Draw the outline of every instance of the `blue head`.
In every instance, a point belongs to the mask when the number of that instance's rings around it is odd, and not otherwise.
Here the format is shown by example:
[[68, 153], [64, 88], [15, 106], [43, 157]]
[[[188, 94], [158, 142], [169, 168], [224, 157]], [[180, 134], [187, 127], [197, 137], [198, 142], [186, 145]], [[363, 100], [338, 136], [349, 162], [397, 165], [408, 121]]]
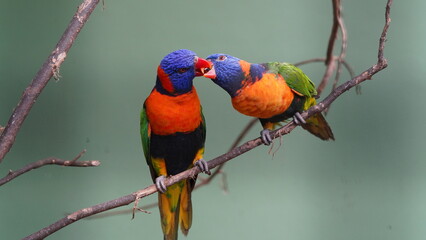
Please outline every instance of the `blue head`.
[[253, 82], [260, 79], [262, 73], [264, 69], [261, 65], [255, 64], [251, 64], [245, 61], [230, 55], [226, 54], [213, 54], [205, 58], [209, 61], [212, 62], [213, 66], [211, 70], [204, 75], [204, 77], [210, 78], [218, 85], [228, 92], [231, 97], [237, 96], [238, 91], [242, 88], [245, 83]]
[[197, 57], [195, 53], [189, 50], [185, 49], [182, 49], [172, 52], [165, 56], [158, 67], [157, 72], [157, 81], [156, 86], [157, 90], [163, 93], [171, 95], [177, 95], [182, 94], [188, 92], [192, 89], [194, 77], [203, 75], [205, 69], [210, 67], [210, 63], [204, 59]]

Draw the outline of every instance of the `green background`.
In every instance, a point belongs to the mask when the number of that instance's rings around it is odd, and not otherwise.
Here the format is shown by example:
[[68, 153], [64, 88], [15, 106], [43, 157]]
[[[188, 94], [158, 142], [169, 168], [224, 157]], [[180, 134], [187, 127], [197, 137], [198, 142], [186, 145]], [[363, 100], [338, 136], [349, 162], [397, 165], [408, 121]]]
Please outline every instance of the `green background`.
[[[282, 61], [295, 62], [325, 55], [332, 21], [331, 1], [305, 0], [228, 1], [224, 0], [206, 1], [185, 0], [177, 1], [106, 1], [105, 10], [99, 5], [81, 32], [60, 70], [61, 80], [50, 82], [37, 101], [19, 133], [13, 148], [0, 166], [0, 176], [5, 176], [9, 169], [16, 170], [31, 162], [51, 156], [71, 159], [83, 149], [88, 149], [82, 160], [101, 160], [102, 166], [95, 168], [79, 168], [47, 166], [25, 174], [0, 188], [0, 239], [20, 239], [79, 209], [126, 195], [152, 183], [142, 152], [139, 133], [139, 112], [143, 102], [153, 87], [157, 66], [164, 55], [176, 49], [187, 48], [197, 52], [200, 58], [218, 52], [229, 53], [251, 62]], [[334, 103], [327, 117], [336, 137], [336, 142], [323, 142], [299, 128], [283, 138], [283, 144], [275, 156], [268, 154], [269, 147], [259, 147], [229, 162], [225, 168], [229, 192], [224, 194], [220, 179], [193, 193], [194, 223], [187, 239], [288, 239], [293, 240], [424, 239], [426, 232], [426, 159], [424, 137], [426, 133], [424, 95], [426, 91], [425, 24], [426, 1], [395, 1], [391, 14], [392, 20], [385, 52], [390, 66], [362, 85], [362, 95], [357, 95], [354, 90], [347, 92]], [[43, 0], [33, 1], [1, 0], [0, 5], [0, 126], [6, 124], [23, 91], [53, 49], [79, 4], [79, 0]], [[358, 74], [376, 62], [378, 40], [384, 24], [385, 0], [343, 1], [343, 13], [349, 39], [347, 60]], [[195, 83], [203, 105], [208, 128], [205, 158], [211, 159], [225, 152], [249, 119], [233, 110], [227, 94], [205, 78], [196, 78]], [[152, 209], [152, 214], [138, 214], [133, 221], [130, 214], [79, 221], [57, 232], [47, 239], [162, 239], [158, 210]], [[301, 66], [317, 85], [325, 70], [323, 63]], [[258, 137], [261, 126], [257, 123], [245, 140]], [[142, 205], [157, 200], [154, 195], [142, 200]], [[342, 82], [350, 78], [347, 72], [342, 71]], [[131, 205], [120, 209], [131, 209]]]

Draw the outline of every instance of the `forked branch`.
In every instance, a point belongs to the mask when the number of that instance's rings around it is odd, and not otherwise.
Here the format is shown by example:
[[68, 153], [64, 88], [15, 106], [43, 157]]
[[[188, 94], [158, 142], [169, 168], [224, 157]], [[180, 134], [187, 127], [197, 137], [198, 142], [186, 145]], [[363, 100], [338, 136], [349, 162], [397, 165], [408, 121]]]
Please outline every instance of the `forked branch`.
[[4, 129], [0, 136], [0, 163], [9, 151], [15, 141], [18, 132], [36, 100], [44, 88], [52, 77], [58, 78], [59, 74], [59, 69], [66, 57], [68, 52], [78, 35], [99, 1], [100, 0], [85, 0], [79, 7], [67, 28], [51, 54], [42, 66], [30, 84], [25, 90], [20, 101], [9, 119], [8, 123]]
[[82, 152], [77, 155], [74, 159], [70, 160], [65, 160], [53, 157], [48, 158], [44, 159], [31, 163], [20, 169], [15, 171], [10, 170], [8, 174], [4, 177], [0, 179], [0, 186], [1, 186], [9, 182], [19, 176], [34, 169], [40, 168], [40, 167], [48, 165], [55, 165], [75, 167], [95, 167], [100, 165], [100, 161], [93, 160], [91, 161], [78, 161], [78, 160], [86, 151], [87, 150], [83, 150]]

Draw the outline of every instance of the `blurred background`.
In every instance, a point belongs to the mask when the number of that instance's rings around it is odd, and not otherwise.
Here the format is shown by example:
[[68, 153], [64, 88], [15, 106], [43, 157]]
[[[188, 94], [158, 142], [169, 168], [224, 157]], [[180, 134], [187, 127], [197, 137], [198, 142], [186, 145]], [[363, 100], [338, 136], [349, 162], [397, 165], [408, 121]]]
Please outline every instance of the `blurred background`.
[[[60, 70], [60, 81], [52, 80], [38, 99], [19, 133], [12, 149], [0, 166], [0, 177], [31, 162], [51, 156], [72, 160], [83, 148], [88, 150], [81, 160], [101, 160], [101, 166], [94, 168], [79, 168], [47, 166], [25, 174], [0, 188], [0, 239], [20, 239], [79, 209], [119, 197], [148, 186], [152, 182], [142, 152], [139, 133], [139, 112], [154, 84], [157, 66], [165, 54], [180, 48], [192, 49], [201, 57], [220, 52], [231, 54], [251, 62], [282, 61], [293, 62], [325, 56], [332, 20], [332, 1], [302, 0], [228, 1], [224, 0], [208, 1], [183, 0], [179, 1], [106, 1], [104, 11], [100, 3], [78, 37]], [[385, 52], [389, 67], [362, 84], [362, 95], [351, 90], [335, 101], [327, 117], [337, 140], [333, 142], [323, 142], [300, 128], [282, 138], [283, 144], [274, 157], [268, 153], [269, 147], [259, 147], [229, 162], [225, 167], [229, 192], [224, 193], [220, 179], [193, 193], [194, 221], [187, 239], [289, 239], [293, 240], [384, 239], [423, 239], [426, 234], [426, 158], [424, 138], [426, 134], [425, 107], [421, 96], [426, 92], [425, 47], [426, 1], [414, 0], [409, 2], [395, 1], [391, 13], [392, 20]], [[77, 0], [47, 0], [29, 1], [1, 0], [0, 8], [0, 126], [6, 124], [23, 91], [53, 49], [81, 1]], [[358, 74], [376, 62], [378, 40], [384, 24], [385, 0], [343, 1], [343, 14], [348, 33], [348, 49], [346, 59]], [[228, 95], [206, 78], [196, 78], [195, 83], [203, 105], [208, 128], [205, 158], [211, 159], [225, 152], [250, 119], [233, 110]], [[150, 209], [152, 214], [139, 213], [133, 221], [130, 214], [78, 221], [54, 234], [47, 239], [162, 239], [158, 209]], [[326, 68], [321, 62], [300, 67], [318, 85]], [[244, 140], [249, 140], [259, 136], [260, 124], [256, 124]], [[156, 195], [141, 200], [141, 205], [156, 202]], [[351, 79], [346, 71], [342, 71], [341, 81]], [[131, 209], [131, 205], [119, 209]], [[322, 97], [330, 92], [327, 88]]]

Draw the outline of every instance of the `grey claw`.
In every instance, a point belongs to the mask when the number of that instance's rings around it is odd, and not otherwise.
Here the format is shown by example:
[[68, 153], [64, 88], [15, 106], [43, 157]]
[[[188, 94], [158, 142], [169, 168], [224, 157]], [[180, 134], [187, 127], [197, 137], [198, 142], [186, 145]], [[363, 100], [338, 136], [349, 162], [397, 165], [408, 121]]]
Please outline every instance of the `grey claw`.
[[294, 122], [298, 125], [305, 124], [306, 124], [306, 122], [299, 112], [296, 112], [293, 117]]
[[166, 192], [167, 188], [164, 181], [165, 181], [166, 177], [164, 175], [157, 177], [155, 180], [155, 184], [159, 192], [164, 193]]
[[211, 175], [211, 173], [209, 169], [207, 161], [206, 161], [203, 159], [199, 159], [199, 160], [195, 162], [195, 166], [197, 166], [200, 170], [202, 172], [206, 174]]
[[272, 138], [270, 134], [270, 130], [266, 129], [265, 129], [260, 132], [262, 142], [266, 145], [270, 145], [272, 142]]

